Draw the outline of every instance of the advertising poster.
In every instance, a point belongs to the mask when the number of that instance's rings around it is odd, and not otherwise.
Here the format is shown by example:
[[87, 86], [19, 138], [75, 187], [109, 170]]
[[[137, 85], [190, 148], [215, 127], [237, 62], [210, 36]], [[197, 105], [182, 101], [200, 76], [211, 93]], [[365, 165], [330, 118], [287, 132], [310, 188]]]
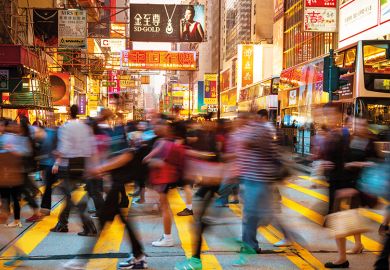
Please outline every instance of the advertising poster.
[[86, 98], [86, 94], [79, 94], [78, 97], [78, 103], [79, 111], [79, 115], [85, 115], [86, 113], [86, 105], [87, 101]]
[[58, 46], [61, 48], [87, 48], [87, 16], [85, 10], [59, 10], [58, 21]]
[[216, 105], [218, 104], [217, 97], [217, 74], [205, 74], [204, 77], [204, 104], [211, 105]]
[[189, 5], [155, 4], [130, 4], [130, 37], [132, 41], [157, 42], [201, 42], [205, 41], [205, 20], [204, 5]]
[[253, 83], [253, 70], [254, 54], [254, 50], [253, 45], [243, 45], [242, 54], [242, 88]]
[[382, 0], [380, 1], [381, 5], [381, 23], [384, 23], [390, 20], [390, 0]]
[[297, 105], [297, 91], [296, 89], [294, 90], [290, 90], [289, 93], [288, 105], [290, 106], [294, 106]]
[[228, 70], [223, 71], [221, 75], [221, 92], [226, 90], [230, 88], [230, 69], [226, 69]]
[[305, 0], [304, 17], [304, 31], [315, 32], [337, 32], [337, 0]]
[[[110, 36], [110, 19], [111, 21], [110, 13], [110, 9], [101, 8], [100, 11], [100, 18], [98, 21], [88, 22], [88, 37], [93, 38], [109, 38]], [[107, 0], [103, 1], [104, 2], [104, 6], [110, 6], [110, 0]]]
[[194, 51], [187, 52], [165, 51], [155, 51], [133, 50], [126, 50], [121, 52], [121, 69], [138, 69], [161, 70], [197, 70], [196, 52]]
[[70, 84], [69, 86], [70, 75], [66, 73], [51, 73], [49, 77], [50, 79], [50, 88], [52, 97], [52, 101], [54, 106], [69, 106], [70, 104]]
[[34, 28], [33, 26], [34, 36], [34, 43], [38, 46], [43, 46], [56, 47], [58, 44], [58, 10], [42, 9], [33, 9], [33, 22]]
[[204, 81], [198, 81], [198, 98], [197, 107], [199, 112], [201, 112], [204, 110], [201, 108], [205, 105], [204, 102]]

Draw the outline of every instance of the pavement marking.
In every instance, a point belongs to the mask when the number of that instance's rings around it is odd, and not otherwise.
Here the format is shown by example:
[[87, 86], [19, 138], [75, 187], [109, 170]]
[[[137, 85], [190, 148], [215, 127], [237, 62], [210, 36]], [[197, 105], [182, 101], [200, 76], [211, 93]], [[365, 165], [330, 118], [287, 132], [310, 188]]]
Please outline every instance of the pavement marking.
[[[329, 202], [329, 198], [328, 196], [312, 190], [291, 183], [287, 183], [285, 186], [296, 190], [300, 192], [328, 203]], [[364, 208], [360, 209], [359, 208], [359, 213], [365, 217], [366, 217], [380, 224], [383, 222], [383, 216], [370, 210]]]
[[[192, 257], [192, 251], [193, 247], [192, 242], [192, 238], [194, 234], [193, 228], [194, 220], [194, 216], [188, 216], [180, 217], [175, 214], [179, 212], [186, 208], [185, 204], [177, 189], [173, 189], [169, 191], [168, 196], [169, 203], [177, 229], [181, 244], [187, 258]], [[203, 269], [212, 270], [223, 270], [215, 255], [209, 254], [201, 254], [201, 258], [203, 266]], [[208, 251], [209, 249], [208, 245], [205, 239], [203, 237], [202, 246], [202, 251]]]
[[[304, 216], [315, 223], [321, 226], [323, 226], [324, 220], [325, 220], [324, 216], [298, 203], [283, 196], [282, 197], [282, 204], [296, 212]], [[361, 236], [361, 237], [363, 245], [367, 250], [377, 252], [381, 250], [382, 250], [383, 246], [379, 243], [371, 239], [364, 235]], [[353, 242], [354, 242], [354, 238], [352, 237], [347, 237], [347, 239]]]
[[[325, 269], [322, 263], [316, 258], [308, 251], [298, 244], [299, 243], [294, 242], [294, 246], [300, 255], [295, 254], [289, 247], [285, 247], [279, 248], [287, 253], [278, 254], [287, 258], [300, 269]], [[264, 236], [264, 237], [269, 243], [274, 244], [284, 238], [284, 235], [272, 225], [269, 225], [265, 227], [259, 227], [258, 232]], [[242, 219], [242, 210], [239, 205], [235, 205], [229, 204], [229, 207], [232, 211], [234, 213]]]
[[[315, 179], [309, 176], [298, 176], [299, 178], [310, 181], [317, 184], [327, 187], [329, 187], [329, 185], [326, 181], [322, 180]], [[385, 205], [386, 205], [390, 204], [390, 201], [387, 200], [383, 198], [379, 197], [379, 202]]]
[[[56, 225], [58, 221], [58, 217], [62, 210], [65, 204], [65, 201], [61, 201], [55, 208], [51, 213], [51, 215], [45, 217], [39, 222], [35, 223], [28, 231], [24, 232], [14, 244], [2, 253], [2, 256], [7, 257], [11, 257], [15, 255], [15, 250], [18, 250], [23, 253], [24, 256], [29, 255], [49, 234], [51, 229]], [[76, 203], [80, 202], [86, 193], [83, 188], [79, 188], [72, 193], [72, 200]], [[9, 269], [16, 269], [19, 265], [14, 265], [16, 266], [6, 268]]]
[[[107, 224], [100, 234], [92, 253], [97, 254], [110, 253], [119, 251], [125, 234], [125, 226], [122, 222], [119, 216], [117, 215], [114, 220], [111, 224]], [[91, 270], [96, 269], [117, 269], [118, 258], [111, 259], [109, 258], [102, 259], [90, 260], [89, 261], [86, 268]], [[129, 199], [129, 207], [121, 211], [126, 211], [126, 216], [132, 204], [132, 196]], [[133, 192], [133, 187], [126, 186], [126, 194]]]

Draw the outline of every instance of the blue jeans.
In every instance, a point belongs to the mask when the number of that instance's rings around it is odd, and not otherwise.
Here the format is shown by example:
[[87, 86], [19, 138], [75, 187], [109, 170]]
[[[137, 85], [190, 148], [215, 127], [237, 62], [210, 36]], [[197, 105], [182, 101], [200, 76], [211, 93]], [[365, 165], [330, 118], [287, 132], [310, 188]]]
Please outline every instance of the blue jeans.
[[241, 178], [241, 183], [243, 188], [242, 192], [243, 204], [242, 235], [242, 239], [244, 244], [254, 249], [259, 249], [257, 238], [257, 230], [259, 226], [265, 226], [269, 224], [272, 218], [272, 210], [273, 188], [272, 184], [258, 181], [245, 180], [245, 178]]

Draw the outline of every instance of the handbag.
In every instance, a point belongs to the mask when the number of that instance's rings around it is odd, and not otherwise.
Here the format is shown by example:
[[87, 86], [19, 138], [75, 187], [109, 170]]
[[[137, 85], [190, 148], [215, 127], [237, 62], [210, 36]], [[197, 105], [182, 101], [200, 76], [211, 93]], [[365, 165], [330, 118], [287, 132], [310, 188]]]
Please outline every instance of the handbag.
[[[353, 235], [358, 234], [364, 233], [370, 231], [370, 229], [366, 219], [359, 214], [359, 208], [344, 210], [333, 213], [326, 216], [326, 226], [331, 230], [334, 237], [337, 238], [342, 238]], [[351, 203], [352, 197], [336, 197], [334, 206], [336, 206], [334, 209], [340, 208], [341, 202], [345, 200], [349, 201], [349, 206]]]
[[0, 187], [15, 187], [19, 186], [23, 184], [23, 177], [22, 173], [23, 167], [23, 163], [22, 158], [15, 155], [9, 152], [1, 152], [0, 155]]

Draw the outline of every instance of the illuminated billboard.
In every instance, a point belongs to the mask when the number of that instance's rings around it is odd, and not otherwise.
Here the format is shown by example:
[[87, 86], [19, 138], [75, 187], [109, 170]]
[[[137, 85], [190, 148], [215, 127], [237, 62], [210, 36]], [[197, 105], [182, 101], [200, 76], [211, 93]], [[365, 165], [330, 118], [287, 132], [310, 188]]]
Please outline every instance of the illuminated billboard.
[[130, 4], [130, 37], [131, 41], [156, 42], [203, 42], [205, 39], [205, 22], [204, 5], [185, 5], [151, 4]]
[[189, 71], [197, 69], [196, 52], [194, 51], [183, 52], [173, 51], [157, 51], [135, 50], [126, 50], [121, 52], [121, 69], [137, 69], [160, 70], [189, 70]]

